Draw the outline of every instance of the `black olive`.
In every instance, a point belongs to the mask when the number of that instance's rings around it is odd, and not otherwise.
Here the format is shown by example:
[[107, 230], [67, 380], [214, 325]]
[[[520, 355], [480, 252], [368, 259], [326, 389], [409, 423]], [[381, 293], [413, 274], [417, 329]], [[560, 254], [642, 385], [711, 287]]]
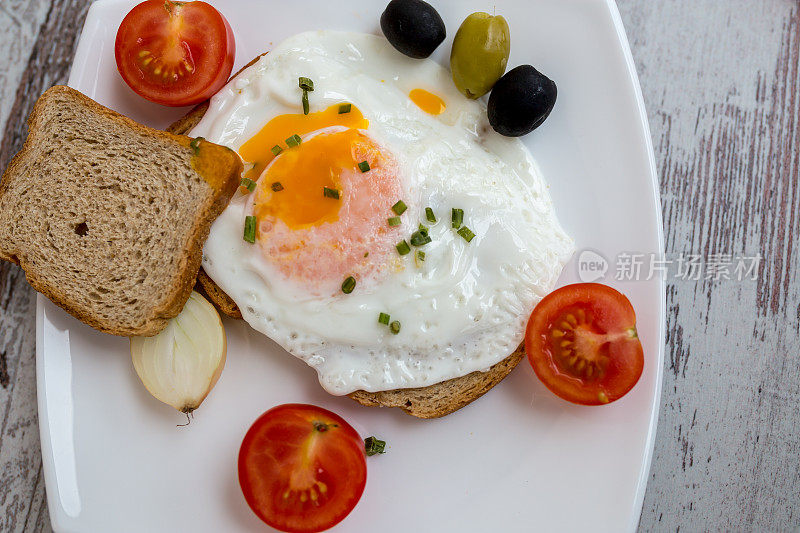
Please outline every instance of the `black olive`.
[[553, 81], [530, 65], [521, 65], [508, 72], [497, 81], [493, 88], [488, 101], [488, 116], [490, 124], [499, 133], [505, 136], [515, 137], [524, 135], [532, 131], [541, 125], [549, 115], [555, 104], [557, 96], [557, 86]]
[[412, 58], [427, 58], [444, 40], [446, 36], [446, 31], [444, 23], [437, 11], [429, 4], [421, 0], [392, 0], [387, 6], [380, 18], [381, 29], [388, 40], [398, 51]]

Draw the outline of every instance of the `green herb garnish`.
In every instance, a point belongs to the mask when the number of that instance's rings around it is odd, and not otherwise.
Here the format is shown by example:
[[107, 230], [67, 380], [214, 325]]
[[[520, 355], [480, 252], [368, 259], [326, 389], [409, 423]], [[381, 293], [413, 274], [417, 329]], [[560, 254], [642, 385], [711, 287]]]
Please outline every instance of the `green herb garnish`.
[[475, 236], [475, 235], [467, 226], [463, 226], [456, 232], [469, 243]]
[[407, 255], [409, 252], [410, 254], [411, 249], [408, 243], [404, 240], [399, 243], [395, 246], [398, 252], [401, 256]]
[[190, 142], [190, 146], [193, 150], [196, 155], [199, 151], [201, 141], [202, 141], [206, 140], [202, 137], [196, 137]]
[[337, 189], [333, 189], [326, 187], [323, 188], [323, 193], [324, 197], [325, 197], [333, 199], [340, 199], [340, 194], [338, 190]]
[[457, 229], [461, 227], [463, 220], [464, 213], [463, 209], [453, 208], [452, 211], [451, 218], [452, 228]]
[[276, 145], [272, 147], [271, 150], [274, 156], [276, 156], [280, 154], [283, 150], [279, 145]]
[[289, 147], [295, 147], [300, 145], [302, 141], [301, 137], [299, 135], [295, 134], [290, 137], [286, 139], [286, 142]]
[[394, 213], [398, 215], [402, 215], [407, 209], [407, 207], [405, 203], [401, 200], [400, 200], [395, 204], [391, 208]]
[[384, 325], [388, 325], [390, 321], [390, 315], [386, 313], [381, 312], [379, 315], [378, 320], [379, 323]]
[[250, 243], [255, 243], [256, 221], [256, 216], [246, 216], [245, 221], [243, 239]]
[[344, 104], [340, 104], [338, 110], [338, 114], [343, 114], [350, 113], [351, 111], [352, 106], [349, 102]]
[[307, 91], [314, 91], [314, 84], [312, 80], [306, 77], [299, 77], [299, 86], [302, 90]]
[[256, 185], [256, 183], [252, 180], [248, 178], [242, 178], [240, 185], [241, 186], [245, 188], [250, 192], [251, 192], [255, 189]]
[[431, 207], [426, 207], [425, 209], [426, 217], [427, 221], [431, 223], [432, 224], [437, 222], [436, 218], [434, 213]]
[[299, 77], [299, 87], [303, 90], [302, 103], [304, 115], [309, 115], [309, 107], [308, 92], [314, 91], [314, 86], [313, 82], [310, 78], [304, 77]]
[[411, 235], [410, 240], [411, 245], [416, 247], [423, 246], [433, 241], [432, 240], [427, 233], [427, 231], [418, 230]]
[[398, 321], [394, 321], [389, 324], [389, 326], [391, 333], [396, 335], [400, 332], [401, 326], [400, 322]]
[[371, 436], [365, 439], [365, 451], [367, 456], [373, 456], [377, 454], [384, 454], [385, 450], [386, 442], [378, 439], [373, 436]]
[[420, 250], [416, 250], [415, 253], [415, 263], [417, 267], [422, 267], [421, 263], [424, 262], [425, 258], [425, 252], [424, 252]]
[[370, 166], [368, 162], [366, 160], [359, 163], [358, 162], [358, 167], [361, 172], [364, 173], [370, 170]]
[[271, 184], [271, 187], [272, 191], [277, 192], [284, 190], [284, 188], [280, 182], [275, 182]]
[[356, 285], [356, 281], [354, 277], [350, 276], [351, 277], [346, 278], [342, 284], [341, 289], [343, 293], [348, 294], [352, 293]]
[[399, 217], [391, 217], [387, 219], [387, 221], [388, 225], [393, 227], [401, 224], [401, 218]]

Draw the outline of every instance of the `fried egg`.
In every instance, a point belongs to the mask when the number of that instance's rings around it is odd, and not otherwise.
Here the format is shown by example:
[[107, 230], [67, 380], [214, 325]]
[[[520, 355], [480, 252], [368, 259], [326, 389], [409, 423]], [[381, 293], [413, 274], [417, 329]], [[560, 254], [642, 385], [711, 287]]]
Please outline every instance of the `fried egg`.
[[[237, 76], [211, 100], [210, 107], [191, 134], [235, 149], [246, 163], [245, 185], [214, 224], [204, 248], [203, 269], [237, 304], [249, 325], [316, 369], [321, 385], [332, 394], [425, 386], [491, 367], [514, 351], [523, 339], [526, 320], [536, 303], [552, 289], [574, 246], [557, 221], [547, 188], [529, 151], [519, 140], [498, 136], [487, 123], [485, 104], [465, 99], [454, 87], [449, 72], [431, 60], [414, 60], [398, 54], [383, 37], [321, 30], [292, 36]], [[299, 77], [312, 79], [315, 90], [308, 92], [308, 114], [304, 114]]]

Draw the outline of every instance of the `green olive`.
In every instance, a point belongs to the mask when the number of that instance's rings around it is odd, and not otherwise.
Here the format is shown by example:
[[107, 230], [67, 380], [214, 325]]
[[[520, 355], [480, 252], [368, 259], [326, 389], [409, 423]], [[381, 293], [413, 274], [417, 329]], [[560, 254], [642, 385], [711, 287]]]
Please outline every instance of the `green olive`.
[[506, 20], [501, 16], [493, 16], [483, 12], [477, 12], [468, 16], [461, 25], [454, 38], [450, 60], [452, 74], [456, 87], [466, 96], [471, 99], [476, 99], [489, 92], [497, 80], [504, 74], [510, 52], [510, 32]]

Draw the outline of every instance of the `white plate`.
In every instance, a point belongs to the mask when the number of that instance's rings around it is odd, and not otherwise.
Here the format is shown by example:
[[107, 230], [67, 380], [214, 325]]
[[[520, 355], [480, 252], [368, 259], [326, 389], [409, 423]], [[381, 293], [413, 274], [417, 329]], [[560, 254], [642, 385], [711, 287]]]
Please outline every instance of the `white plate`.
[[[239, 444], [250, 423], [264, 410], [284, 402], [306, 402], [324, 406], [344, 416], [364, 436], [377, 435], [389, 442], [388, 454], [368, 459], [368, 483], [361, 502], [337, 530], [395, 532], [420, 531], [620, 531], [637, 527], [654, 439], [661, 380], [665, 289], [661, 278], [625, 283], [613, 281], [613, 266], [605, 280], [627, 294], [635, 307], [646, 358], [644, 374], [632, 393], [614, 404], [600, 408], [577, 407], [555, 397], [540, 384], [525, 361], [506, 381], [475, 403], [441, 420], [420, 421], [395, 410], [369, 409], [322, 392], [314, 372], [241, 322], [225, 321], [229, 337], [229, 359], [220, 381], [188, 427], [175, 427], [185, 419], [147, 394], [132, 369], [127, 340], [101, 334], [78, 322], [40, 296], [37, 304], [37, 362], [40, 423], [48, 505], [56, 531], [259, 531], [265, 528], [246, 506], [238, 486], [235, 465]], [[660, 205], [649, 130], [632, 59], [615, 4], [610, 0], [441, 0], [436, 2], [451, 37], [466, 14], [494, 8], [510, 22], [513, 43], [510, 64], [532, 63], [559, 83], [558, 105], [544, 126], [525, 138], [551, 186], [558, 215], [580, 250], [589, 247], [613, 261], [619, 252], [662, 253]], [[385, 2], [366, 0], [274, 2], [238, 0], [215, 2], [229, 20], [237, 37], [237, 68], [285, 37], [304, 30], [327, 28], [379, 32], [378, 19]], [[113, 50], [116, 27], [136, 0], [101, 0], [90, 8], [69, 83], [99, 102], [147, 124], [163, 127], [184, 112], [151, 105], [131, 93], [116, 72]], [[577, 254], [560, 279], [562, 284], [577, 281]], [[450, 39], [437, 50], [436, 59], [446, 62]]]

